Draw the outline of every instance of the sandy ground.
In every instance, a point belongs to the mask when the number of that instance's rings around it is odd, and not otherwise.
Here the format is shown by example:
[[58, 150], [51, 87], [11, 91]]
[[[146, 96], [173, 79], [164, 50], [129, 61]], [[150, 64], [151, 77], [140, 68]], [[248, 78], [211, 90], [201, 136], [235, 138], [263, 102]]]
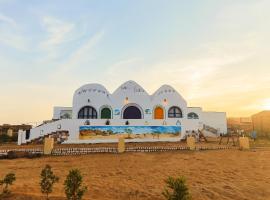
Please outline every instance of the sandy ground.
[[36, 200], [43, 199], [39, 189], [40, 171], [46, 164], [50, 164], [53, 168], [54, 172], [60, 177], [60, 182], [55, 185], [52, 199], [64, 199], [63, 183], [68, 172], [72, 168], [79, 168], [84, 176], [84, 183], [89, 187], [84, 199], [113, 200], [129, 200], [133, 199], [160, 200], [164, 199], [161, 194], [165, 186], [164, 179], [169, 176], [175, 176], [183, 175], [186, 177], [193, 199], [200, 200], [214, 199], [217, 200], [229, 199], [246, 200], [265, 200], [270, 199], [270, 148], [260, 149], [247, 151], [231, 150], [219, 150], [192, 152], [186, 151], [151, 153], [138, 153], [110, 154], [95, 154], [83, 156], [49, 157], [33, 159], [0, 160], [0, 177], [9, 172], [15, 172], [17, 177], [16, 183], [11, 188], [14, 194], [8, 199], [17, 200]]

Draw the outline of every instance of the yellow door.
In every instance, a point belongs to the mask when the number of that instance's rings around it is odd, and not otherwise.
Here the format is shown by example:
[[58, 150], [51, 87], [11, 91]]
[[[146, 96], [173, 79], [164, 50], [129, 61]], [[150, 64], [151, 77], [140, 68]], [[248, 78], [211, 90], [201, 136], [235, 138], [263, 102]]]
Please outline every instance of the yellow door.
[[160, 107], [156, 107], [154, 113], [154, 119], [164, 119], [164, 113], [163, 108]]

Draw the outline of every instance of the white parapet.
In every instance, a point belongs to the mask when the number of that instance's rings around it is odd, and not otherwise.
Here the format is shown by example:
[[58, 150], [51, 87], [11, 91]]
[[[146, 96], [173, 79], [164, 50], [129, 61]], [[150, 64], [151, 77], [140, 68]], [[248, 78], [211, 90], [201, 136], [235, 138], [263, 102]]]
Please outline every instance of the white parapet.
[[18, 132], [18, 139], [17, 144], [20, 145], [27, 143], [26, 142], [25, 138], [26, 136], [26, 131], [24, 131], [20, 129]]

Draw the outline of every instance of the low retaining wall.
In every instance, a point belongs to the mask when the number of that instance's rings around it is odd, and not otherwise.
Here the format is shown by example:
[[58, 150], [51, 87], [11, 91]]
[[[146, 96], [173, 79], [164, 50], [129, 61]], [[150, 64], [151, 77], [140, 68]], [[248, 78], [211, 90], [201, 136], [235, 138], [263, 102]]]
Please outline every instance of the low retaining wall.
[[43, 154], [43, 150], [39, 148], [29, 149], [23, 149], [20, 148], [16, 149], [4, 149], [0, 150], [0, 155], [7, 155], [9, 151], [10, 152], [12, 151], [15, 152], [26, 152], [36, 154]]
[[[52, 154], [52, 155], [57, 156], [80, 155], [83, 155], [95, 153], [118, 153], [118, 149], [117, 148], [109, 147], [99, 147], [97, 148], [59, 148], [53, 149]], [[125, 148], [125, 152], [158, 152], [173, 151], [177, 151], [190, 150], [190, 148], [185, 146], [179, 146], [161, 147], [163, 146], [157, 147], [150, 147], [144, 146], [146, 147], [127, 147]], [[195, 150], [217, 150], [236, 149], [240, 149], [237, 147], [230, 147], [232, 146], [224, 147], [218, 147], [220, 146], [214, 147], [206, 147], [200, 146], [195, 148]]]
[[189, 150], [189, 147], [182, 147], [176, 146], [178, 147], [127, 147], [125, 151], [128, 152], [159, 152], [170, 151], [185, 150]]
[[84, 155], [94, 153], [118, 153], [117, 148], [103, 147], [99, 147], [97, 148], [57, 148], [52, 150], [52, 155]]
[[[51, 153], [51, 155], [56, 156], [81, 155], [84, 155], [96, 153], [118, 153], [118, 148], [116, 147], [92, 147], [90, 148], [54, 148]], [[151, 146], [153, 147], [145, 146], [142, 146], [138, 147], [127, 147], [125, 148], [125, 152], [158, 152], [173, 151], [177, 151], [190, 150], [190, 148], [186, 146], [170, 146], [166, 147], [162, 146]], [[0, 150], [0, 156], [3, 155], [7, 155], [9, 151], [18, 152], [26, 152], [34, 154], [44, 154], [42, 149], [37, 148], [35, 149], [14, 149]], [[208, 147], [200, 146], [196, 146], [194, 150], [200, 151], [205, 150], [218, 150], [235, 149], [239, 149], [239, 147], [225, 146], [212, 146]]]

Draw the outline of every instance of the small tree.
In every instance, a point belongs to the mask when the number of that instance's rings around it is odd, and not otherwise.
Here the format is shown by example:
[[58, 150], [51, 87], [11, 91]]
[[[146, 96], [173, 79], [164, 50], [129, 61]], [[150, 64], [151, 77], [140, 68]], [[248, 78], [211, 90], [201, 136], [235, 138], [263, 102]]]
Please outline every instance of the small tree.
[[41, 192], [46, 195], [46, 199], [48, 200], [49, 198], [49, 194], [52, 193], [53, 189], [54, 182], [55, 183], [59, 181], [59, 177], [55, 176], [52, 170], [50, 165], [46, 165], [44, 169], [42, 169], [41, 174], [41, 180], [40, 182]]
[[10, 173], [8, 174], [3, 178], [5, 179], [0, 180], [0, 184], [2, 187], [2, 193], [5, 194], [9, 194], [10, 192], [8, 188], [10, 184], [11, 186], [16, 179], [15, 175], [14, 173]]
[[65, 193], [68, 200], [81, 200], [83, 196], [87, 189], [87, 187], [83, 186], [82, 185], [83, 178], [79, 170], [77, 169], [73, 169], [71, 170], [70, 170], [64, 183], [65, 189]]
[[190, 200], [191, 198], [188, 188], [186, 184], [186, 181], [184, 177], [172, 178], [174, 177], [168, 177], [167, 181], [166, 179], [165, 181], [167, 185], [167, 189], [165, 189], [163, 193], [162, 193], [164, 197], [168, 200]]

